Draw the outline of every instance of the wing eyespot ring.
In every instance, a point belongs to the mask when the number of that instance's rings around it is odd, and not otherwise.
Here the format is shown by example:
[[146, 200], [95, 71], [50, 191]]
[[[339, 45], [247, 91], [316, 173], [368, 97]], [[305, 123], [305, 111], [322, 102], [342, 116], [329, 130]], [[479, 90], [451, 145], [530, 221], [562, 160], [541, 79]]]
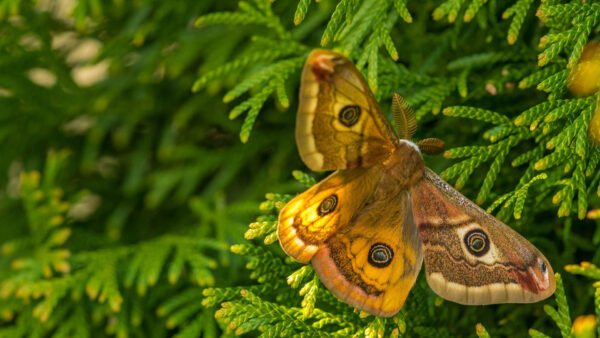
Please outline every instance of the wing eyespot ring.
[[480, 229], [475, 229], [468, 232], [464, 237], [465, 246], [471, 254], [477, 257], [480, 257], [484, 255], [489, 251], [490, 247], [490, 242], [488, 237], [486, 233]]
[[339, 120], [344, 126], [349, 127], [350, 127], [357, 123], [361, 114], [361, 108], [357, 105], [350, 105], [343, 107], [340, 111], [338, 116]]
[[544, 276], [546, 276], [548, 271], [547, 266], [544, 261], [538, 258], [538, 263], [540, 270]]
[[393, 258], [394, 253], [392, 249], [388, 245], [381, 243], [377, 243], [372, 245], [369, 251], [368, 256], [368, 261], [371, 265], [379, 268], [383, 268], [389, 266]]
[[338, 198], [336, 194], [332, 194], [323, 200], [320, 204], [317, 210], [319, 216], [323, 216], [328, 214], [335, 210], [336, 207], [338, 202]]

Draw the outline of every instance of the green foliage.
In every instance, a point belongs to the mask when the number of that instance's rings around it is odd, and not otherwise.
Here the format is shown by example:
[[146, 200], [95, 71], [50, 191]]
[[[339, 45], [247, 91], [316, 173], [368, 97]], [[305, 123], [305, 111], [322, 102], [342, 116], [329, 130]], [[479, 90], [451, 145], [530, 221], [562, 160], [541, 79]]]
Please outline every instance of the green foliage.
[[[598, 93], [580, 98], [569, 93], [569, 76], [587, 42], [596, 38], [600, 17], [600, 6], [593, 2], [510, 0], [407, 1], [403, 0], [241, 1], [122, 1], [72, 0], [62, 7], [53, 2], [0, 0], [0, 103], [3, 110], [0, 137], [2, 141], [0, 211], [0, 336], [54, 336], [58, 337], [143, 336], [212, 337], [228, 333], [270, 336], [479, 336], [578, 336], [584, 314], [600, 316], [600, 229], [597, 216], [600, 205], [600, 150], [586, 137], [590, 119], [597, 109]], [[415, 138], [442, 137], [449, 147], [443, 158], [427, 157], [425, 163], [470, 197], [523, 234], [545, 253], [557, 273], [557, 292], [551, 300], [542, 303], [467, 307], [447, 302], [435, 295], [421, 275], [400, 312], [390, 319], [374, 318], [338, 301], [319, 281], [311, 266], [293, 262], [278, 248], [276, 232], [278, 212], [292, 196], [322, 179], [303, 172], [293, 135], [300, 70], [308, 53], [319, 46], [343, 52], [358, 65], [388, 117], [391, 98], [397, 91], [414, 107], [420, 126]]]
[[[42, 332], [52, 332], [56, 336], [89, 336], [92, 326], [106, 326], [106, 331], [122, 336], [141, 324], [148, 288], [156, 285], [163, 270], [167, 270], [164, 292], [188, 284], [201, 287], [214, 284], [213, 270], [216, 266], [216, 261], [201, 252], [209, 250], [223, 251], [224, 247], [215, 242], [176, 234], [166, 234], [147, 241], [128, 245], [119, 245], [90, 251], [82, 247], [71, 249], [65, 245], [72, 232], [71, 225], [84, 210], [91, 207], [86, 192], [77, 194], [73, 204], [62, 200], [63, 190], [56, 186], [56, 177], [64, 163], [67, 152], [49, 152], [42, 178], [38, 171], [22, 173], [20, 180], [21, 198], [29, 230], [26, 235], [5, 242], [2, 246], [2, 252], [10, 261], [11, 271], [4, 271], [0, 293], [6, 304], [2, 309], [5, 319], [11, 320], [15, 313], [30, 316], [29, 320], [18, 320], [12, 325], [0, 330], [0, 334], [15, 337], [36, 335]], [[124, 304], [124, 293], [135, 284], [135, 290]], [[86, 313], [94, 312], [91, 318]], [[170, 317], [167, 326], [174, 320]]]
[[559, 274], [556, 274], [556, 282], [557, 286], [555, 294], [556, 301], [558, 306], [558, 310], [548, 305], [544, 306], [544, 310], [552, 319], [558, 326], [563, 337], [572, 337], [571, 325], [572, 325], [567, 302], [562, 281]]
[[[280, 180], [296, 166], [286, 164], [294, 154], [292, 144], [270, 149], [271, 140], [287, 134], [279, 128], [242, 146], [236, 137], [240, 129], [223, 114], [212, 113], [226, 107], [209, 93], [195, 94], [190, 91], [199, 71], [203, 74], [236, 48], [245, 33], [213, 28], [210, 34], [201, 34], [189, 24], [196, 16], [222, 8], [218, 1], [196, 3], [143, 1], [134, 3], [122, 2], [76, 1], [71, 9], [50, 3], [1, 1], [0, 8], [10, 8], [0, 23], [0, 33], [7, 38], [0, 46], [0, 99], [3, 112], [0, 133], [3, 143], [1, 160], [2, 176], [0, 243], [0, 337], [40, 336], [75, 337], [127, 336], [218, 335], [219, 329], [214, 320], [214, 310], [201, 307], [202, 288], [223, 282], [238, 283], [248, 278], [237, 272], [242, 262], [229, 256], [226, 242], [241, 241], [246, 220], [257, 213], [261, 184], [285, 187]], [[239, 174], [259, 165], [272, 170], [245, 174], [246, 182], [236, 181]], [[198, 296], [181, 303], [174, 302], [189, 289]], [[212, 79], [204, 90], [216, 92], [224, 85]], [[271, 123], [277, 125], [286, 120], [273, 113]], [[270, 165], [258, 160], [268, 154]]]

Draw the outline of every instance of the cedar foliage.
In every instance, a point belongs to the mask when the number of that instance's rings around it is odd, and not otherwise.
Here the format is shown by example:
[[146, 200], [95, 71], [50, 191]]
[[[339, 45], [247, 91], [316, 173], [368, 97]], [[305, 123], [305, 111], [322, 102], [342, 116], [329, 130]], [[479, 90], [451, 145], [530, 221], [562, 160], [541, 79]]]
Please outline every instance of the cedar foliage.
[[[567, 90], [569, 71], [576, 65], [587, 42], [595, 39], [600, 25], [600, 6], [593, 2], [546, 0], [448, 0], [428, 1], [381, 0], [265, 1], [113, 1], [77, 0], [60, 2], [0, 0], [0, 101], [3, 112], [0, 133], [2, 139], [0, 212], [0, 336], [17, 337], [177, 336], [181, 337], [214, 336], [231, 333], [267, 336], [525, 336], [600, 336], [600, 329], [582, 315], [600, 315], [600, 211], [600, 151], [586, 136], [590, 118], [597, 108], [598, 94], [576, 97]], [[443, 158], [427, 157], [425, 162], [463, 192], [523, 234], [547, 256], [557, 273], [557, 293], [547, 301], [527, 305], [511, 304], [469, 308], [440, 299], [428, 287], [422, 273], [399, 314], [386, 320], [358, 313], [331, 295], [317, 279], [311, 266], [294, 263], [279, 250], [275, 233], [278, 210], [293, 196], [325, 175], [303, 173], [293, 138], [299, 71], [308, 52], [319, 45], [347, 53], [363, 72], [389, 119], [391, 96], [398, 91], [415, 109], [421, 126], [415, 138], [441, 137], [449, 147]]]

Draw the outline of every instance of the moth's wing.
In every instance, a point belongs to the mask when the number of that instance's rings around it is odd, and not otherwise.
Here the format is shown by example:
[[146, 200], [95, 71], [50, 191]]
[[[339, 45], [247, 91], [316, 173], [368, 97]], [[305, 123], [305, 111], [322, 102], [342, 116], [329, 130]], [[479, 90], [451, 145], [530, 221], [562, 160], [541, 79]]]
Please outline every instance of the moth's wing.
[[358, 168], [335, 172], [325, 179], [304, 192], [298, 195], [286, 204], [279, 214], [278, 227], [277, 231], [279, 240], [283, 249], [289, 256], [302, 263], [308, 263], [320, 245], [338, 229], [343, 226], [348, 225], [351, 219], [362, 206], [373, 192], [382, 170], [380, 166], [365, 168]]
[[476, 305], [502, 303], [527, 303], [539, 301], [552, 295], [555, 289], [555, 281], [552, 267], [540, 251], [524, 238], [512, 229], [487, 213], [454, 189], [431, 170], [426, 167], [424, 178], [411, 189], [411, 195], [414, 218], [419, 230], [424, 256], [427, 281], [431, 288], [441, 297], [462, 304]]
[[388, 121], [382, 114], [379, 107], [362, 75], [350, 60], [340, 54], [324, 50], [314, 50], [309, 56], [304, 66], [301, 79], [296, 126], [296, 140], [301, 158], [308, 167], [314, 171], [353, 168], [372, 165], [381, 162], [393, 152], [396, 136]]
[[423, 260], [418, 232], [413, 220], [408, 190], [392, 193], [393, 187], [381, 187], [382, 194], [377, 193], [352, 221], [348, 226], [337, 232], [322, 245], [312, 259], [313, 266], [322, 283], [341, 300], [359, 309], [377, 316], [388, 317], [397, 313], [401, 308], [419, 273]]

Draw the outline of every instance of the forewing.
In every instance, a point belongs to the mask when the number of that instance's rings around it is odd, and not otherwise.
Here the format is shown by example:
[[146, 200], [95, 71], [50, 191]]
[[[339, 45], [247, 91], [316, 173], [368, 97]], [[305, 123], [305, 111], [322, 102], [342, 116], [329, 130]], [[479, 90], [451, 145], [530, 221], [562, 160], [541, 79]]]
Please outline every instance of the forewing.
[[552, 268], [542, 253], [523, 237], [506, 225], [487, 213], [454, 189], [432, 171], [426, 168], [424, 178], [417, 184], [411, 188], [411, 195], [413, 212], [423, 246], [426, 274], [429, 285], [439, 296], [461, 304], [525, 303], [534, 302], [547, 298], [554, 292], [555, 282]]
[[362, 75], [351, 62], [341, 54], [324, 50], [314, 50], [308, 57], [302, 73], [296, 127], [296, 140], [301, 158], [311, 170], [330, 170], [362, 167], [379, 163], [389, 156], [393, 150], [396, 137], [389, 123], [381, 113], [380, 109]]

